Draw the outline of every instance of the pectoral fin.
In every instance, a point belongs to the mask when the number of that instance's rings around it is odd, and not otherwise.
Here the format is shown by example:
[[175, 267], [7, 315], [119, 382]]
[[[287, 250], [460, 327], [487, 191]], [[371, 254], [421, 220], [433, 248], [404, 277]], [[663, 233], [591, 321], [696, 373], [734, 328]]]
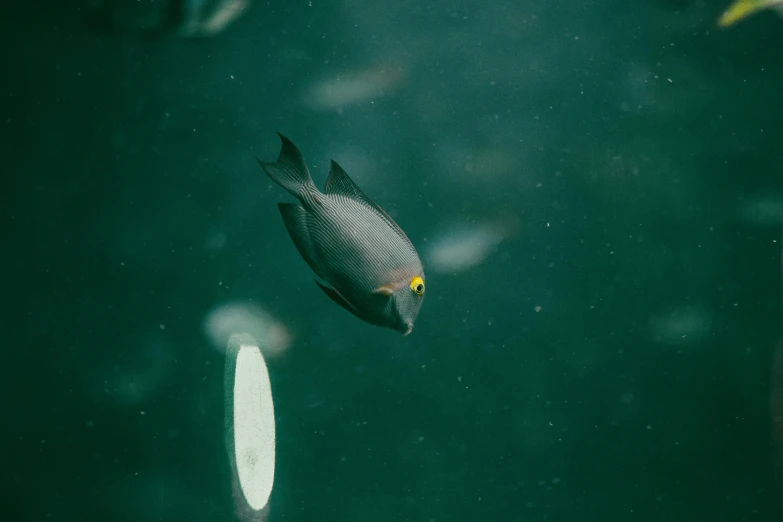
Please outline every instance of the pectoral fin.
[[394, 288], [390, 286], [381, 286], [374, 291], [374, 293], [379, 294], [386, 296], [391, 296], [394, 292]]
[[379, 287], [375, 289], [373, 293], [385, 296], [390, 296], [404, 286], [404, 283], [390, 283]]

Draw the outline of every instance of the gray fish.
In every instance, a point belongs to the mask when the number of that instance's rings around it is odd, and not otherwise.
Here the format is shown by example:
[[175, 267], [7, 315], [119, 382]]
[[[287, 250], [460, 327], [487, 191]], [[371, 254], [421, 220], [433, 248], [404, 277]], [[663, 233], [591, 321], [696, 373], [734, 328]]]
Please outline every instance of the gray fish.
[[301, 204], [285, 203], [278, 204], [285, 225], [299, 253], [323, 283], [315, 279], [318, 285], [330, 299], [368, 323], [394, 329], [405, 335], [411, 332], [423, 301], [425, 285], [422, 263], [411, 241], [390, 216], [360, 190], [337, 163], [332, 160], [324, 194], [316, 188], [300, 151], [290, 140], [278, 133], [283, 143], [276, 163], [257, 162], [269, 177], [297, 198]]

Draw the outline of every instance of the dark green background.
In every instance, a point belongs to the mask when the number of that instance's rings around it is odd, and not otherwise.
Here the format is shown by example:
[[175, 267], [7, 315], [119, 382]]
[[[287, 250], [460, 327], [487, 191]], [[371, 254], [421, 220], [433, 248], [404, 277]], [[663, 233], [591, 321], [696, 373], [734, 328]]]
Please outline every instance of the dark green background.
[[[214, 39], [149, 38], [84, 23], [84, 1], [11, 8], [0, 18], [3, 186], [0, 192], [4, 275], [3, 358], [6, 502], [16, 520], [233, 520], [235, 512], [223, 439], [223, 359], [202, 334], [205, 315], [220, 303], [249, 298], [287, 325], [296, 337], [284, 356], [269, 362], [277, 417], [277, 468], [269, 520], [380, 521], [779, 521], [781, 492], [773, 480], [768, 405], [770, 359], [780, 328], [780, 218], [783, 202], [783, 20], [770, 11], [722, 31], [715, 22], [729, 2], [668, 1], [256, 1], [246, 15]], [[287, 236], [275, 204], [286, 197], [259, 170], [253, 156], [272, 161], [278, 153], [280, 130], [300, 146], [320, 186], [333, 156], [421, 247], [450, 225], [513, 217], [520, 228], [476, 268], [455, 274], [428, 273], [428, 296], [412, 336], [361, 324], [321, 294]], [[389, 59], [406, 72], [399, 87], [341, 111], [312, 109], [302, 92], [324, 77], [383, 65]], [[690, 313], [705, 318], [707, 327], [684, 338], [661, 330]], [[371, 170], [338, 155], [348, 149], [370, 159]], [[226, 234], [222, 250], [204, 247], [214, 233]], [[468, 172], [465, 165], [489, 154], [489, 167]]]

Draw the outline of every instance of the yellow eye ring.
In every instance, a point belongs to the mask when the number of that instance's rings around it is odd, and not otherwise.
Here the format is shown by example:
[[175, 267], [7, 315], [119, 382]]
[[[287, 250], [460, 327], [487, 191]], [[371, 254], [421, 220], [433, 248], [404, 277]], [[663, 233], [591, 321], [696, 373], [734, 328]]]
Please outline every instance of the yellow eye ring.
[[411, 290], [418, 296], [423, 295], [425, 289], [423, 280], [420, 276], [416, 276], [411, 279], [410, 286]]

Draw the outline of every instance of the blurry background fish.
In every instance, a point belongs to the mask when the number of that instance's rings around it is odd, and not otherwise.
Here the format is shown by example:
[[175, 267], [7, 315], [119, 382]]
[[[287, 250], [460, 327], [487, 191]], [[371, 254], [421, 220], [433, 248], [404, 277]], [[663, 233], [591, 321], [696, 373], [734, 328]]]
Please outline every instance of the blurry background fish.
[[346, 107], [386, 96], [400, 87], [405, 78], [405, 71], [400, 64], [391, 61], [362, 69], [354, 70], [347, 70], [334, 75], [321, 78], [305, 89], [303, 96], [303, 101], [314, 109], [323, 110], [332, 109], [342, 112]]
[[777, 11], [780, 16], [783, 16], [783, 0], [735, 0], [719, 19], [719, 25], [723, 27], [728, 27], [749, 16], [759, 11], [766, 9], [771, 9]]
[[155, 35], [177, 34], [186, 37], [213, 36], [221, 32], [242, 14], [250, 6], [251, 0], [91, 0], [85, 9], [85, 17], [92, 26], [111, 32], [126, 32]]
[[470, 269], [478, 265], [505, 239], [516, 233], [518, 227], [517, 220], [511, 216], [504, 219], [488, 220], [463, 224], [453, 224], [436, 231], [427, 241], [424, 254], [427, 262], [427, 266], [436, 271], [450, 273], [455, 273]]
[[236, 301], [219, 305], [209, 312], [204, 321], [204, 331], [215, 349], [223, 353], [231, 336], [238, 334], [248, 334], [255, 339], [264, 356], [268, 358], [274, 358], [280, 355], [290, 346], [291, 336], [287, 328], [262, 308], [252, 302]]

